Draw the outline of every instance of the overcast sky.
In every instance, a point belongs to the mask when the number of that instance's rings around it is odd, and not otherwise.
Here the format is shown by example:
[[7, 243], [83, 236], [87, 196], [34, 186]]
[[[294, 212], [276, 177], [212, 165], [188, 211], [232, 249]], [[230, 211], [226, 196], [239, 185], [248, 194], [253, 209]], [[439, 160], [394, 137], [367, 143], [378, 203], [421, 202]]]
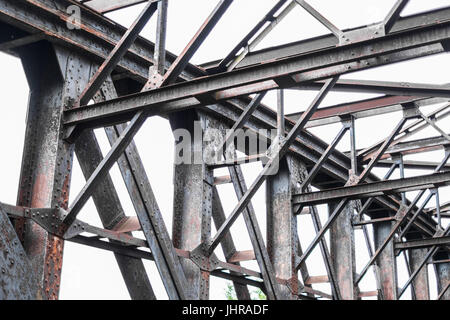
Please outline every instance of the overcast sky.
[[[0, 65], [4, 74], [0, 79], [0, 95], [3, 106], [1, 114], [0, 143], [2, 154], [0, 158], [0, 201], [12, 204], [16, 202], [25, 127], [25, 118], [28, 95], [28, 88], [20, 60], [0, 53]], [[65, 247], [60, 299], [130, 299], [112, 253], [66, 242]], [[135, 139], [167, 227], [171, 231], [173, 204], [173, 136], [167, 121], [157, 117], [151, 117], [137, 135]], [[274, 0], [236, 0], [191, 61], [201, 63], [224, 57], [238, 42], [267, 12], [278, 1]], [[347, 75], [348, 79], [403, 81], [439, 84], [448, 83], [449, 55], [443, 54]], [[308, 2], [341, 29], [359, 26], [381, 21], [393, 5], [395, 0], [309, 0]], [[174, 54], [180, 53], [218, 2], [214, 0], [169, 0], [169, 10], [167, 48]], [[308, 38], [328, 33], [326, 29], [298, 6], [257, 48], [258, 49]], [[387, 136], [401, 117], [401, 112], [387, 115], [361, 119], [356, 122], [357, 147], [362, 148]], [[286, 91], [286, 113], [298, 112], [306, 108], [316, 93], [315, 91]], [[117, 166], [110, 171], [127, 215], [135, 215], [132, 205]], [[406, 15], [447, 5], [449, 0], [411, 0], [402, 15]], [[251, 249], [244, 222], [240, 217], [231, 229], [239, 251]], [[124, 26], [130, 25], [142, 9], [143, 4], [106, 15]], [[322, 104], [324, 106], [372, 97], [377, 95], [346, 93], [330, 93]], [[155, 292], [159, 299], [168, 299], [154, 263], [144, 261]], [[315, 236], [310, 218], [302, 215], [299, 219], [299, 231], [304, 249]], [[238, 202], [230, 184], [218, 187], [225, 211], [228, 215]], [[255, 196], [253, 203], [265, 237], [265, 190], [263, 185]], [[357, 271], [361, 270], [369, 259], [361, 232], [356, 231]], [[309, 130], [327, 142], [331, 142], [340, 127], [338, 123]], [[71, 201], [86, 183], [75, 159], [70, 197]], [[311, 275], [326, 275], [320, 254], [320, 250], [316, 249], [308, 260]], [[91, 199], [78, 217], [89, 223], [101, 225]], [[224, 290], [226, 281], [211, 277], [211, 299], [225, 299]], [[243, 166], [248, 186], [262, 169], [259, 163]], [[359, 284], [362, 291], [376, 290], [371, 270]], [[439, 161], [443, 155], [443, 150], [416, 156], [410, 159]], [[155, 37], [155, 16], [141, 34], [153, 41]], [[95, 130], [103, 151], [108, 153], [109, 145], [103, 130]], [[401, 256], [399, 262], [400, 273], [399, 286], [408, 278]], [[270, 92], [263, 101], [270, 106], [276, 106], [276, 92]], [[413, 137], [418, 138], [438, 135], [431, 128]], [[347, 151], [349, 146], [347, 135], [338, 146], [339, 151]], [[326, 221], [327, 214], [324, 206], [319, 206], [322, 222]], [[438, 123], [448, 133], [450, 122], [446, 120]], [[407, 171], [407, 176], [430, 173], [418, 171]], [[329, 285], [317, 285], [317, 289], [330, 292]], [[423, 108], [424, 113], [429, 113], [441, 105]], [[448, 189], [441, 196], [441, 202], [449, 200]], [[255, 261], [242, 264], [257, 270]], [[430, 282], [432, 286], [432, 295], [436, 295], [433, 276]], [[377, 168], [374, 172], [382, 176], [386, 170]], [[228, 174], [223, 170], [217, 170], [216, 175]], [[402, 297], [409, 298], [409, 292]]]

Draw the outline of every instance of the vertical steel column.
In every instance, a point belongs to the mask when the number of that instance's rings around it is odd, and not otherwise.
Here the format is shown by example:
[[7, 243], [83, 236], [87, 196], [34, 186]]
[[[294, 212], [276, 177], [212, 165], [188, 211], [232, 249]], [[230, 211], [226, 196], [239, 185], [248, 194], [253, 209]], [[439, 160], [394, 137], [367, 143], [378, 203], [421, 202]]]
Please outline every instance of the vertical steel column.
[[[191, 136], [191, 156], [190, 163], [174, 164], [174, 201], [173, 224], [173, 242], [175, 247], [184, 250], [193, 250], [202, 243], [209, 240], [211, 233], [211, 222], [213, 175], [213, 170], [209, 169], [203, 161], [202, 154], [203, 144], [202, 133], [215, 126], [214, 121], [205, 115], [194, 111], [185, 111], [170, 116], [170, 122], [173, 130], [182, 129], [187, 130]], [[209, 296], [209, 272], [201, 269], [192, 261], [185, 259], [181, 261], [188, 284], [191, 288], [194, 299], [208, 300]]]
[[[19, 52], [28, 81], [30, 89], [30, 93], [27, 117], [27, 123], [17, 204], [21, 206], [48, 208], [60, 207], [67, 209], [74, 147], [63, 140], [62, 115], [64, 108], [69, 107], [88, 83], [89, 79], [89, 62], [84, 59], [59, 48], [54, 48], [45, 43], [38, 43], [31, 46], [22, 48]], [[49, 234], [31, 220], [16, 222], [16, 228], [38, 279], [39, 287], [43, 288], [43, 299], [57, 299], [59, 293], [64, 241]]]
[[[428, 274], [427, 265], [425, 264], [415, 278], [412, 284], [414, 288], [415, 298], [417, 300], [430, 300], [429, 291]], [[411, 270], [414, 271], [418, 269], [420, 265], [428, 251], [428, 249], [420, 249], [408, 250], [409, 262]]]
[[301, 171], [306, 171], [305, 165], [301, 163], [289, 156], [287, 156], [280, 161], [278, 174], [268, 177], [266, 185], [267, 236], [267, 249], [274, 268], [276, 277], [290, 282], [291, 288], [284, 285], [280, 285], [280, 291], [283, 299], [296, 299], [295, 292], [291, 291], [298, 288], [298, 280], [295, 265], [297, 249], [297, 222], [296, 217], [293, 213], [291, 195], [299, 191], [297, 185], [300, 181]]
[[[358, 287], [354, 285], [356, 277], [356, 269], [355, 246], [354, 232], [352, 224], [353, 208], [353, 204], [351, 201], [343, 210], [334, 223], [330, 226], [330, 254], [332, 258], [332, 264], [342, 299], [345, 300], [358, 300]], [[331, 215], [338, 203], [333, 202], [328, 204], [329, 210], [329, 214]]]
[[[391, 240], [380, 254], [376, 261], [378, 267], [380, 278], [381, 288], [384, 300], [396, 300], [398, 296], [397, 289], [397, 267], [394, 248], [394, 239]], [[393, 225], [391, 221], [383, 222], [373, 224], [375, 249], [376, 251], [381, 246], [390, 233]]]

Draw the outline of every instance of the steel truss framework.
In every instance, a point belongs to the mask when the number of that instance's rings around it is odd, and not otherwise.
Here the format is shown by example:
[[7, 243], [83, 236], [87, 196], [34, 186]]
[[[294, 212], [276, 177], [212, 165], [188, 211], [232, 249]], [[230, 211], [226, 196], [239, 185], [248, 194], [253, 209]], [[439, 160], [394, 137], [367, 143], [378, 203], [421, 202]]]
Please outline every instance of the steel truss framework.
[[[135, 299], [157, 299], [141, 259], [154, 261], [169, 299], [208, 299], [210, 276], [232, 280], [238, 299], [250, 299], [248, 286], [260, 287], [269, 299], [359, 299], [376, 295], [379, 299], [398, 299], [409, 289], [414, 299], [430, 299], [428, 264], [434, 265], [439, 299], [450, 299], [450, 233], [446, 223], [450, 207], [438, 198], [450, 183], [450, 132], [436, 123], [449, 114], [450, 86], [338, 79], [344, 74], [445, 52], [450, 48], [450, 7], [399, 17], [408, 0], [397, 0], [383, 22], [349, 30], [341, 30], [304, 0], [280, 0], [232, 51], [223, 53], [223, 59], [198, 66], [189, 62], [234, 0], [221, 0], [179, 56], [165, 50], [168, 0], [148, 1], [126, 0], [0, 0], [0, 50], [21, 58], [30, 88], [25, 144], [17, 205], [0, 203], [1, 279], [0, 299], [58, 299], [64, 240], [113, 252], [131, 297]], [[177, 164], [174, 170], [174, 204], [172, 237], [167, 229], [133, 138], [148, 117], [159, 115], [168, 119], [173, 130], [184, 128], [193, 133], [193, 121], [201, 121], [204, 135], [227, 129], [277, 129], [277, 135], [264, 137], [273, 143], [266, 154], [250, 154], [247, 148], [224, 150], [223, 159], [215, 163]], [[330, 34], [259, 51], [254, 49], [269, 32], [298, 5], [329, 29]], [[383, 140], [362, 150], [357, 150], [355, 124], [358, 119], [403, 110], [403, 118]], [[318, 89], [317, 95], [304, 112], [284, 115], [284, 90]], [[125, 214], [108, 171], [116, 162], [119, 167], [137, 215]], [[320, 106], [329, 91], [377, 93], [384, 96], [328, 107]], [[128, 31], [102, 14], [145, 2], [143, 10]], [[229, 228], [242, 214], [253, 248], [238, 252]], [[267, 236], [265, 241], [251, 199], [266, 182]], [[71, 173], [75, 153], [87, 183], [72, 203], [68, 203]], [[355, 269], [355, 229], [363, 230], [370, 258], [362, 270]], [[306, 248], [302, 248], [296, 221], [299, 214], [311, 216], [316, 235]], [[225, 213], [216, 186], [231, 183], [239, 200], [231, 213]], [[342, 122], [342, 128], [329, 145], [309, 132], [307, 128], [327, 125]], [[91, 196], [104, 226], [93, 226], [76, 218]], [[263, 169], [251, 185], [246, 185], [240, 161], [263, 161]], [[308, 270], [308, 259], [318, 244], [327, 275], [311, 276]], [[402, 156], [443, 149], [443, 158], [435, 162], [404, 160]], [[138, 36], [150, 19], [157, 19], [156, 44]], [[104, 158], [93, 129], [104, 128], [112, 148]], [[372, 291], [359, 291], [359, 283], [372, 267], [377, 282]], [[399, 283], [396, 259], [403, 254], [410, 275], [405, 283]], [[267, 90], [278, 90], [278, 105], [273, 110], [261, 102]], [[74, 23], [67, 8], [74, 5], [79, 8], [81, 20], [76, 22], [76, 28], [68, 28], [66, 23]], [[412, 140], [413, 135], [431, 126], [438, 136]], [[342, 153], [335, 148], [345, 136], [350, 138], [351, 151]], [[329, 216], [325, 224], [319, 217], [318, 204], [328, 204]], [[389, 167], [387, 175], [380, 178], [371, 172], [376, 167]], [[259, 270], [246, 269], [240, 263], [256, 259]], [[229, 176], [214, 176], [214, 168], [228, 167]], [[423, 107], [439, 103], [443, 106], [431, 113], [424, 113]], [[405, 172], [414, 169], [429, 170], [430, 174], [417, 176]], [[317, 283], [329, 283], [331, 294], [316, 289]], [[226, 261], [221, 261], [215, 253], [220, 245]], [[192, 151], [205, 146], [203, 142], [194, 141]], [[248, 154], [245, 159], [236, 159], [237, 150]], [[144, 239], [133, 237], [133, 231], [143, 231]], [[222, 135], [218, 140], [224, 143], [234, 137]], [[390, 178], [397, 169], [401, 179]], [[218, 231], [211, 233], [211, 220]], [[270, 175], [276, 163], [278, 174]], [[369, 233], [368, 224], [373, 226], [373, 237]], [[426, 207], [433, 198], [435, 205]]]

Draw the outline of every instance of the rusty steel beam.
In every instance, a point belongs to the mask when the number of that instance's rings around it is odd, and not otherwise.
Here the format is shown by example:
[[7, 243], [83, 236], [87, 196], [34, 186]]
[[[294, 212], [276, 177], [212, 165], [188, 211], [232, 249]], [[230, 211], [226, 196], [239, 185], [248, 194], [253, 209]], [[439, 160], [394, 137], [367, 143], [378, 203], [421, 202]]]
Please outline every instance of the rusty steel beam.
[[[141, 260], [118, 254], [114, 254], [123, 278], [128, 289], [131, 298], [141, 300], [156, 299], [152, 288], [143, 264]], [[104, 227], [108, 229], [115, 229], [125, 216], [125, 215], [111, 178], [108, 174], [93, 194], [94, 203]], [[103, 157], [96, 138], [93, 132], [86, 130], [80, 137], [75, 145], [75, 150], [77, 158], [85, 178], [88, 179], [89, 177], [101, 161]]]
[[381, 291], [385, 300], [397, 300], [398, 296], [397, 287], [397, 266], [395, 254], [394, 241], [392, 240], [386, 243], [386, 240], [390, 238], [392, 234], [393, 225], [392, 222], [382, 222], [373, 225], [374, 235], [375, 249], [379, 252], [378, 256], [374, 255], [376, 258], [376, 267], [379, 274], [381, 287]]
[[345, 187], [328, 190], [314, 192], [294, 195], [294, 200], [296, 204], [307, 205], [312, 205], [319, 204], [338, 199], [347, 198], [352, 199], [359, 198], [380, 196], [386, 193], [393, 193], [418, 190], [432, 188], [436, 185], [441, 186], [449, 186], [450, 172], [440, 172], [431, 174], [400, 179], [390, 180]]
[[[88, 69], [80, 66], [89, 66], [90, 62], [84, 58], [60, 48], [41, 42], [19, 51], [30, 88], [30, 93], [27, 118], [27, 122], [17, 205], [22, 206], [44, 208], [50, 208], [59, 207], [67, 210], [74, 147], [61, 139], [61, 133], [64, 129], [61, 125], [61, 117], [67, 101], [77, 98], [82, 86], [86, 85], [88, 80]], [[57, 299], [59, 294], [64, 242], [65, 241], [45, 231], [41, 226], [30, 220], [16, 219], [15, 227], [22, 242], [38, 281], [39, 290], [43, 290], [41, 298], [46, 299]], [[76, 74], [76, 80], [72, 79]]]
[[[212, 218], [217, 229], [224, 222], [226, 218], [222, 205], [218, 191], [214, 186], [212, 196]], [[222, 241], [221, 245], [226, 261], [230, 263], [234, 263], [239, 266], [239, 262], [233, 260], [237, 251], [231, 234], [227, 234]], [[250, 300], [250, 294], [248, 289], [246, 285], [243, 285], [236, 281], [233, 283], [237, 298], [240, 300]], [[238, 275], [234, 272], [230, 272], [231, 275]]]
[[[165, 227], [164, 221], [142, 162], [134, 142], [132, 141], [126, 149], [124, 153], [118, 158], [117, 162], [126, 186], [146, 238], [154, 256], [155, 262], [170, 299], [181, 299], [189, 297], [189, 293], [185, 292], [186, 281], [184, 273], [180, 266], [171, 240], [168, 231]], [[123, 125], [116, 125], [118, 126], [105, 128], [105, 131], [111, 146], [117, 141], [122, 133], [127, 128]], [[117, 96], [116, 91], [111, 81], [107, 80], [102, 89], [102, 95], [97, 97], [98, 101], [104, 99], [109, 99]]]
[[273, 171], [277, 164], [284, 156], [287, 152], [290, 145], [295, 139], [304, 126], [323, 100], [328, 92], [333, 86], [337, 80], [337, 78], [328, 80], [311, 104], [305, 113], [296, 123], [289, 133], [287, 137], [280, 142], [280, 145], [275, 152], [271, 156], [264, 168], [247, 191], [240, 200], [238, 204], [222, 226], [217, 232], [213, 239], [208, 244], [208, 253], [212, 254], [222, 238], [231, 226], [259, 188], [266, 179], [269, 174]]
[[434, 246], [445, 246], [450, 244], [450, 236], [443, 236], [445, 237], [440, 237], [425, 239], [406, 241], [408, 242], [396, 242], [395, 245], [395, 249], [399, 250], [416, 249], [424, 248]]
[[158, 7], [157, 1], [149, 1], [148, 3], [140, 14], [111, 52], [90, 80], [87, 86], [80, 95], [79, 99], [76, 103], [76, 105], [86, 105], [100, 88], [103, 83], [106, 79], [117, 66], [119, 62], [126, 53], [139, 34], [156, 11]]
[[[356, 263], [354, 230], [352, 224], [353, 208], [353, 204], [349, 203], [343, 210], [343, 211], [336, 220], [330, 227], [330, 254], [332, 258], [332, 265], [341, 296], [343, 300], [357, 300], [359, 292], [358, 286], [355, 282], [356, 276]], [[329, 202], [329, 215], [333, 213], [337, 203], [333, 203]]]
[[[327, 50], [308, 56], [296, 56], [249, 67], [231, 72], [212, 75], [208, 77], [179, 84], [170, 88], [170, 92], [161, 88], [156, 95], [148, 93], [134, 95], [108, 103], [93, 105], [66, 112], [66, 124], [89, 123], [93, 125], [97, 122], [112, 117], [126, 114], [140, 110], [147, 110], [153, 114], [162, 114], [202, 105], [202, 96], [210, 94], [213, 100], [218, 101], [269, 89], [291, 87], [299, 83], [315, 80], [367, 68], [370, 64], [373, 46], [379, 48], [378, 55], [382, 56], [388, 54], [400, 54], [409, 50], [414, 46], [423, 46], [446, 40], [448, 35], [447, 25], [444, 23], [432, 31], [420, 28], [410, 32], [396, 34], [396, 39], [386, 39], [380, 38], [377, 44], [363, 42], [355, 44], [350, 47], [344, 46]], [[358, 52], [360, 61], [368, 60], [369, 64], [354, 63], [350, 52]], [[385, 63], [391, 63], [396, 60], [391, 59]], [[425, 96], [430, 96], [430, 92]]]
[[[434, 263], [439, 299], [449, 299], [448, 227], [442, 231], [444, 214], [437, 189], [450, 185], [447, 169], [449, 134], [434, 123], [448, 115], [449, 86], [379, 81], [337, 80], [340, 75], [444, 52], [450, 49], [450, 7], [403, 17], [399, 15], [409, 1], [398, 0], [382, 22], [341, 31], [305, 1], [279, 1], [223, 60], [194, 67], [189, 61], [233, 1], [221, 0], [179, 57], [165, 51], [168, 0], [148, 2], [140, 18], [128, 31], [105, 17], [99, 11], [133, 5], [131, 0], [107, 3], [101, 0], [0, 0], [0, 49], [22, 58], [31, 89], [18, 206], [0, 205], [0, 219], [12, 219], [18, 235], [5, 223], [7, 237], [24, 243], [20, 265], [37, 279], [17, 279], [23, 269], [6, 279], [7, 294], [17, 295], [13, 286], [20, 281], [27, 289], [19, 293], [26, 297], [58, 299], [64, 239], [115, 253], [131, 297], [155, 299], [140, 258], [154, 261], [170, 299], [208, 299], [210, 275], [233, 281], [240, 298], [250, 298], [246, 285], [258, 286], [270, 299], [354, 299], [377, 295], [379, 299], [398, 299], [412, 283], [413, 299], [429, 299], [426, 263]], [[133, 139], [147, 118], [156, 115], [168, 118], [176, 138], [179, 127], [212, 139], [190, 141], [194, 163], [176, 163], [174, 173], [173, 244], [167, 231]], [[223, 133], [229, 127], [257, 132], [261, 128], [276, 129], [277, 134], [261, 133], [273, 144], [267, 154], [254, 154], [238, 143], [237, 150], [246, 154], [244, 159], [261, 159], [266, 165], [248, 190], [241, 168], [223, 147], [232, 137]], [[330, 30], [331, 34], [257, 51], [253, 50], [298, 4]], [[402, 110], [404, 116], [386, 139], [358, 152], [356, 146], [355, 119]], [[445, 157], [431, 175], [404, 178], [406, 168], [430, 168], [431, 162], [403, 161], [402, 155], [432, 150], [445, 148]], [[316, 98], [305, 112], [285, 116], [284, 89], [321, 89]], [[330, 283], [332, 295], [314, 289], [305, 262], [319, 243], [327, 275], [319, 280]], [[137, 214], [134, 218], [125, 216], [107, 171], [117, 162]], [[317, 109], [325, 95], [332, 89], [339, 91], [382, 93], [386, 96]], [[82, 168], [88, 178], [85, 186], [68, 208], [68, 197], [74, 149], [80, 154]], [[267, 181], [267, 250], [251, 201], [253, 194]], [[236, 252], [230, 229], [241, 212], [254, 250]], [[303, 253], [296, 222], [298, 212], [311, 215], [316, 233], [312, 242]], [[228, 217], [224, 215], [215, 185], [232, 182], [239, 202]], [[363, 228], [370, 259], [358, 275], [355, 270], [354, 231]], [[329, 145], [304, 128], [338, 122], [344, 122], [344, 127]], [[77, 219], [77, 215], [92, 195], [105, 228], [93, 226]], [[138, 36], [138, 31], [158, 6], [157, 39], [155, 44]], [[403, 251], [410, 278], [399, 292], [397, 286], [396, 254]], [[104, 159], [91, 129], [104, 126], [112, 147]], [[359, 292], [358, 284], [373, 264], [378, 291]], [[399, 166], [400, 179], [382, 181], [371, 172], [374, 167], [393, 164], [386, 178]], [[224, 160], [198, 160], [195, 151], [212, 147], [223, 152]], [[403, 141], [429, 126], [443, 136], [422, 141]], [[278, 90], [277, 112], [262, 103], [265, 91]], [[323, 227], [315, 204], [335, 203]], [[350, 133], [351, 152], [343, 154], [335, 148], [348, 129]], [[75, 31], [68, 8], [78, 4], [82, 18]], [[229, 176], [215, 179], [213, 169], [228, 166]], [[426, 116], [422, 107], [443, 102], [448, 103]], [[249, 270], [238, 263], [255, 259], [260, 270]], [[226, 261], [220, 261], [214, 253], [219, 244], [223, 245]], [[373, 225], [375, 253], [368, 233], [367, 224]], [[217, 233], [211, 238], [211, 218], [217, 220]], [[437, 209], [423, 209], [434, 195]], [[406, 199], [405, 192], [421, 190], [413, 200]], [[146, 240], [131, 236], [133, 231], [142, 231]], [[88, 7], [88, 3], [97, 3], [99, 12]], [[298, 280], [297, 269], [301, 271], [304, 287]], [[431, 193], [418, 205], [427, 188]], [[330, 244], [324, 237], [329, 230]], [[95, 104], [86, 105], [93, 96]], [[409, 119], [419, 119], [406, 126]], [[0, 262], [7, 267], [8, 258]], [[83, 139], [71, 145], [80, 135]]]
[[[34, 2], [29, 4], [33, 10], [40, 12], [45, 12], [45, 15], [36, 15], [34, 11], [29, 13], [24, 27], [22, 17], [16, 13], [25, 8], [15, 1], [8, 3], [8, 10], [1, 10], [0, 19], [5, 18], [10, 23], [31, 32], [40, 32], [44, 31], [48, 39], [68, 46], [73, 49], [80, 50], [90, 56], [104, 59], [117, 41], [119, 41], [126, 29], [110, 22], [102, 17], [85, 10], [81, 7], [83, 19], [81, 27], [83, 32], [75, 34], [67, 30], [65, 24], [68, 18], [65, 9], [72, 3], [65, 0], [58, 0], [56, 7], [50, 7], [44, 2], [37, 8]], [[151, 53], [153, 44], [139, 37], [119, 64], [119, 70], [128, 70], [131, 77], [145, 83], [148, 75], [148, 68], [154, 61]], [[309, 135], [301, 140], [297, 140], [291, 151], [301, 156], [305, 155], [314, 162], [317, 150], [322, 150], [321, 142]], [[446, 16], [446, 8], [421, 15], [409, 17], [403, 21], [398, 28], [400, 30], [419, 25], [423, 19], [438, 20]], [[329, 174], [340, 179], [346, 180], [346, 168], [341, 165], [346, 162], [332, 154], [333, 163], [324, 165], [323, 169]], [[230, 109], [227, 110], [219, 106], [207, 106], [220, 116], [232, 120], [236, 111], [230, 113]], [[271, 112], [269, 108], [262, 106], [261, 111], [256, 111], [259, 120], [270, 124]], [[201, 69], [188, 65], [187, 70], [190, 74], [184, 73], [180, 76], [184, 78], [192, 78], [192, 72], [196, 75], [205, 75]], [[321, 43], [322, 39], [313, 39], [310, 44], [319, 44], [318, 50], [326, 41]], [[174, 55], [167, 53], [168, 64], [176, 59]], [[310, 142], [303, 145], [303, 139]], [[84, 21], [92, 23], [83, 25]], [[388, 201], [383, 203], [389, 207]], [[104, 30], [110, 30], [106, 34]], [[234, 105], [235, 110], [240, 111]], [[98, 25], [102, 27], [93, 27]]]
[[280, 161], [278, 173], [268, 178], [266, 184], [267, 240], [267, 249], [271, 260], [273, 264], [273, 268], [276, 276], [287, 281], [291, 287], [284, 285], [280, 286], [280, 291], [282, 295], [283, 299], [295, 299], [295, 291], [298, 291], [298, 282], [295, 268], [296, 252], [297, 227], [296, 218], [292, 213], [291, 200], [291, 193], [297, 182], [295, 177], [298, 173], [292, 171], [297, 171], [302, 169], [302, 164], [294, 162], [294, 160], [288, 157]]
[[43, 288], [38, 285], [38, 280], [34, 272], [29, 259], [12, 224], [2, 206], [0, 204], [0, 247], [2, 251], [0, 258], [0, 300], [31, 300], [42, 299], [44, 296]]

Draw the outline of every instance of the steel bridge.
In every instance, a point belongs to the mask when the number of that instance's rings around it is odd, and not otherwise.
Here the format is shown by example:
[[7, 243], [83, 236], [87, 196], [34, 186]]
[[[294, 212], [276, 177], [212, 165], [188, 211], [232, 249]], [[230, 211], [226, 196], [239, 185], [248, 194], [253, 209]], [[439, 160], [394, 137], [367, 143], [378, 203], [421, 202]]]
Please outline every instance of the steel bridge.
[[[400, 15], [409, 0], [397, 0], [383, 21], [342, 31], [305, 0], [279, 0], [230, 52], [223, 52], [221, 60], [198, 65], [189, 62], [227, 10], [239, 1], [221, 0], [178, 56], [166, 51], [168, 0], [0, 0], [0, 50], [21, 59], [30, 89], [25, 138], [17, 204], [0, 203], [0, 299], [59, 299], [64, 241], [69, 241], [113, 252], [131, 299], [157, 299], [142, 260], [154, 262], [169, 299], [209, 299], [210, 276], [232, 280], [238, 299], [250, 299], [249, 286], [261, 288], [269, 299], [361, 299], [367, 297], [390, 300], [400, 299], [406, 291], [417, 300], [430, 300], [430, 281], [436, 281], [437, 299], [450, 299], [449, 204], [441, 200], [450, 185], [450, 131], [438, 122], [449, 115], [450, 85], [340, 79], [341, 75], [447, 52], [450, 48], [450, 6], [406, 16]], [[255, 133], [271, 128], [277, 133], [263, 137], [272, 143], [267, 153], [251, 152], [248, 147], [231, 144], [231, 149], [221, 150], [234, 137], [218, 134], [220, 160], [174, 164], [173, 231], [168, 231], [133, 138], [148, 118], [154, 116], [166, 117], [173, 131], [181, 128], [193, 133], [195, 120], [200, 122], [203, 135], [242, 129]], [[260, 50], [254, 48], [296, 7], [302, 8], [330, 31], [326, 35]], [[378, 142], [357, 150], [355, 124], [359, 119], [397, 112], [402, 114], [401, 120]], [[285, 115], [283, 94], [289, 90], [316, 90], [316, 96], [303, 112]], [[329, 91], [376, 93], [378, 97], [325, 107], [320, 105]], [[136, 213], [125, 213], [108, 170], [117, 163]], [[144, 8], [128, 30], [103, 14], [139, 4]], [[74, 154], [87, 181], [73, 201], [68, 201]], [[265, 183], [267, 231], [260, 228], [257, 214], [250, 200]], [[241, 250], [229, 229], [242, 216], [253, 250]], [[220, 184], [232, 184], [238, 201], [231, 213], [224, 210], [217, 190]], [[369, 258], [359, 271], [355, 265], [355, 231], [363, 231]], [[104, 226], [94, 226], [77, 218], [87, 201], [92, 198]], [[342, 127], [330, 145], [310, 132], [309, 128], [341, 123]], [[305, 247], [296, 221], [300, 214], [311, 219], [315, 234]], [[240, 164], [253, 161], [263, 162], [260, 174], [248, 187]], [[311, 276], [308, 261], [314, 249], [319, 250], [327, 274]], [[138, 35], [150, 19], [157, 19], [155, 44]], [[93, 130], [104, 127], [111, 149], [104, 157]], [[419, 161], [413, 155], [441, 149], [442, 157], [433, 161]], [[359, 282], [371, 273], [376, 280], [371, 291], [359, 290]], [[407, 281], [399, 282], [397, 259], [404, 259], [408, 270]], [[270, 107], [262, 102], [265, 93], [277, 90], [278, 105]], [[348, 152], [339, 151], [336, 147], [343, 138], [351, 140]], [[435, 136], [416, 138], [414, 134], [433, 128]], [[327, 220], [320, 219], [318, 205], [327, 204]], [[373, 174], [373, 168], [390, 168], [384, 177]], [[193, 141], [192, 152], [205, 147], [206, 141]], [[228, 168], [229, 175], [214, 176], [216, 168]], [[259, 267], [256, 271], [243, 265], [253, 259]], [[423, 107], [440, 104], [439, 108], [428, 114]], [[329, 290], [318, 290], [317, 284], [325, 284]], [[133, 236], [139, 230], [146, 238]], [[428, 173], [417, 176], [417, 169]], [[224, 259], [217, 258], [222, 249]]]

